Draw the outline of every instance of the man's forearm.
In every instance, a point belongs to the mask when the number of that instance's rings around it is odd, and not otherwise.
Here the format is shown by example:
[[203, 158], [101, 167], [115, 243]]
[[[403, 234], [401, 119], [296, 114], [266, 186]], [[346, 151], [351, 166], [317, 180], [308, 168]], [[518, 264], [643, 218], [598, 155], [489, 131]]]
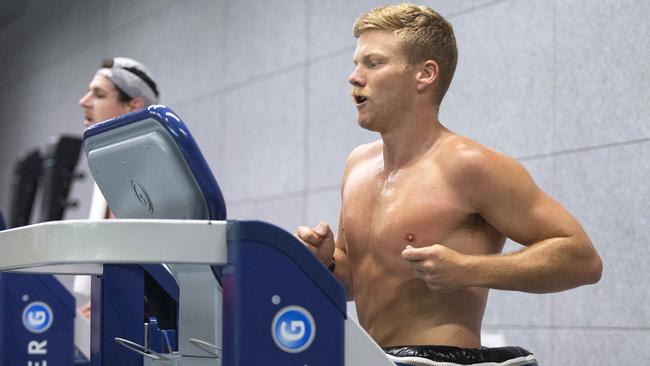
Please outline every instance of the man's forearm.
[[602, 263], [589, 242], [579, 242], [575, 237], [564, 237], [543, 240], [512, 254], [481, 256], [468, 256], [467, 265], [469, 286], [538, 293], [558, 292], [580, 286], [597, 282], [600, 278], [602, 270]]

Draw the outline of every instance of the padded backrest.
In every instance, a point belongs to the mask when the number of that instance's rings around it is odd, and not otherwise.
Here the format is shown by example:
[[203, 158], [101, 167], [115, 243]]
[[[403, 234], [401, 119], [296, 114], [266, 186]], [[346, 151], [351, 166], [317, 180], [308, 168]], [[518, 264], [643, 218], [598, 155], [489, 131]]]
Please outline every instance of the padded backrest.
[[65, 210], [72, 204], [68, 200], [69, 192], [75, 176], [74, 172], [79, 158], [82, 140], [77, 136], [57, 136], [50, 141], [45, 149], [43, 158], [42, 177], [41, 185], [42, 189], [42, 196], [40, 216], [40, 222], [49, 221], [62, 220], [64, 216]]
[[109, 206], [118, 218], [195, 219], [226, 220], [226, 208], [222, 193], [204, 158], [186, 126], [174, 112], [162, 105], [153, 105], [146, 109], [138, 111], [91, 126], [84, 133], [84, 148], [91, 173], [107, 201]]
[[17, 162], [13, 170], [11, 189], [11, 204], [8, 218], [10, 227], [18, 227], [28, 225], [30, 222], [34, 205], [37, 190], [41, 176], [42, 166], [42, 158], [39, 149], [33, 149]]

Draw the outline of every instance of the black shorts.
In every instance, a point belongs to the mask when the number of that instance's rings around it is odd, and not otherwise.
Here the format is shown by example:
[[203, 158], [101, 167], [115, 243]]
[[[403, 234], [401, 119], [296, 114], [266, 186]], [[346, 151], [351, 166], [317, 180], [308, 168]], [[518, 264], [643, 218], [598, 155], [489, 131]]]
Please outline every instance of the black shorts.
[[539, 365], [538, 364], [533, 354], [525, 349], [518, 347], [508, 347], [488, 348], [484, 347], [477, 349], [462, 348], [446, 346], [398, 346], [385, 348], [384, 350], [392, 361], [398, 365], [411, 366], [442, 366], [465, 365], [535, 366]]

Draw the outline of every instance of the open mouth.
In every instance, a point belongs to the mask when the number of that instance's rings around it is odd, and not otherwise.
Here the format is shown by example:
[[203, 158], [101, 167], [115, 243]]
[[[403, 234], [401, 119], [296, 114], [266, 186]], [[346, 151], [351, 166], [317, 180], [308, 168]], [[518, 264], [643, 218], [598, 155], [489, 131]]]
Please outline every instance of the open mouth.
[[355, 95], [354, 98], [354, 99], [358, 106], [359, 105], [363, 103], [367, 100], [367, 97], [359, 95]]

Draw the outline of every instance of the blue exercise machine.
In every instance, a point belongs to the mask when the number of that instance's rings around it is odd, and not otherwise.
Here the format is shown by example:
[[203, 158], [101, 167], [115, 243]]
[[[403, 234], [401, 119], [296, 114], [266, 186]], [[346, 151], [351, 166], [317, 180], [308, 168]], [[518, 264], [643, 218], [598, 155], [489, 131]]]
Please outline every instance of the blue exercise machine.
[[[163, 105], [152, 107], [102, 123], [85, 130], [84, 147], [91, 173], [119, 220], [80, 220], [39, 224], [0, 232], [0, 250], [10, 255], [0, 257], [0, 271], [39, 267], [41, 271], [94, 274], [91, 349], [93, 366], [188, 365], [254, 366], [261, 365], [331, 366], [335, 365], [394, 365], [354, 320], [347, 316], [344, 291], [327, 269], [292, 235], [272, 225], [256, 221], [227, 221], [224, 201], [218, 186], [189, 131], [177, 115]], [[163, 324], [160, 318], [143, 318], [141, 284], [147, 276], [154, 277], [168, 295], [175, 300], [177, 288], [178, 319], [171, 317]], [[168, 267], [153, 274], [144, 265], [166, 263]], [[118, 272], [113, 280], [107, 281], [114, 270]], [[137, 283], [136, 290], [127, 289]]]

